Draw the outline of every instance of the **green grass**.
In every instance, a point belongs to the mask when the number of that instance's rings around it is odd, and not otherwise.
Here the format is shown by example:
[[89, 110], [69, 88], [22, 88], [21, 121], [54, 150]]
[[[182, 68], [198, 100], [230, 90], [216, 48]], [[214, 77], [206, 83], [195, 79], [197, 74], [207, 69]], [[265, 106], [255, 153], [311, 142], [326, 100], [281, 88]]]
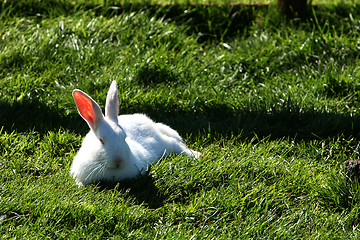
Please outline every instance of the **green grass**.
[[[360, 232], [360, 184], [347, 180], [342, 173], [344, 160], [359, 158], [360, 120], [359, 108], [360, 78], [359, 57], [359, 7], [354, 2], [319, 6], [311, 13], [308, 20], [284, 21], [273, 6], [257, 7], [206, 6], [181, 4], [172, 6], [126, 4], [113, 6], [99, 5], [94, 1], [85, 5], [69, 4], [65, 1], [52, 2], [23, 1], [1, 3], [0, 45], [0, 232], [4, 239], [41, 239], [45, 238], [80, 239], [237, 239], [358, 239]], [[180, 156], [171, 157], [152, 167], [148, 176], [111, 185], [78, 188], [68, 173], [73, 159], [88, 128], [77, 112], [70, 92], [76, 88], [82, 89], [104, 106], [107, 89], [113, 79], [118, 83], [122, 114], [141, 112], [178, 130], [190, 147], [203, 153], [203, 157], [195, 161]]]

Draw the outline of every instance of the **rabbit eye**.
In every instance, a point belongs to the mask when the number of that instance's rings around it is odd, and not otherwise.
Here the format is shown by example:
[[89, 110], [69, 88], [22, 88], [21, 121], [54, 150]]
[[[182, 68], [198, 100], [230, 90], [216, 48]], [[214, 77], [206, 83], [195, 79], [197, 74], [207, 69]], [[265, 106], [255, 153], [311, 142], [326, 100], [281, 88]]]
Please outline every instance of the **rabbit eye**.
[[102, 138], [99, 139], [102, 144], [104, 144], [104, 142]]

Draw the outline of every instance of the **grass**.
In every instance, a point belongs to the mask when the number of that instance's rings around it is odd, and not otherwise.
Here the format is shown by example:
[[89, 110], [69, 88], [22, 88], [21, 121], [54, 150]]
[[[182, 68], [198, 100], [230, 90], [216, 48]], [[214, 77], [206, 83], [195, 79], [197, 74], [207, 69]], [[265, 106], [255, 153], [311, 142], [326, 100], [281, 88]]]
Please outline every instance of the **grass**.
[[[205, 239], [243, 239], [357, 239], [359, 235], [360, 207], [359, 183], [350, 181], [342, 175], [344, 161], [359, 158], [360, 121], [359, 108], [359, 8], [353, 4], [329, 4], [316, 7], [308, 20], [283, 21], [273, 7], [218, 7], [180, 4], [175, 6], [127, 5], [114, 7], [93, 3], [82, 5], [52, 2], [22, 1], [17, 3], [2, 2], [0, 29], [0, 233], [5, 238], [120, 239]], [[180, 156], [171, 157], [152, 167], [148, 176], [111, 185], [101, 185], [78, 188], [68, 174], [72, 161], [88, 128], [77, 112], [70, 92], [75, 88], [83, 89], [104, 106], [107, 89], [112, 80], [116, 80], [119, 86], [122, 113], [142, 112], [177, 129], [190, 147], [202, 152], [203, 158], [190, 160]]]

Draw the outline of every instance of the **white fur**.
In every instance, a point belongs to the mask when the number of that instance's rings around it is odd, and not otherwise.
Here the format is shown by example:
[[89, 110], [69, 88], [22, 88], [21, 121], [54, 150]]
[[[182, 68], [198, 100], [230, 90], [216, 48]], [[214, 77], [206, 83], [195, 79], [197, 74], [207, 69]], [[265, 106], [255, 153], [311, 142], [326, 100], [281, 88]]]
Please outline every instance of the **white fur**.
[[[144, 114], [121, 115], [116, 118], [118, 114], [118, 102], [116, 82], [114, 80], [107, 95], [105, 118], [102, 114], [96, 102], [87, 95], [79, 90], [74, 90], [73, 95], [80, 114], [87, 122], [90, 127], [90, 131], [84, 138], [82, 145], [74, 159], [70, 172], [77, 184], [81, 186], [97, 182], [103, 180], [116, 182], [128, 178], [133, 178], [145, 173], [149, 165], [156, 162], [171, 153], [182, 154], [186, 156], [198, 158], [201, 154], [186, 147], [178, 133], [168, 126], [161, 123], [155, 123]], [[85, 101], [78, 101], [75, 95], [87, 101], [91, 101], [90, 108], [94, 110], [95, 119], [87, 117], [87, 108], [82, 103]], [[104, 145], [100, 140], [104, 141]]]

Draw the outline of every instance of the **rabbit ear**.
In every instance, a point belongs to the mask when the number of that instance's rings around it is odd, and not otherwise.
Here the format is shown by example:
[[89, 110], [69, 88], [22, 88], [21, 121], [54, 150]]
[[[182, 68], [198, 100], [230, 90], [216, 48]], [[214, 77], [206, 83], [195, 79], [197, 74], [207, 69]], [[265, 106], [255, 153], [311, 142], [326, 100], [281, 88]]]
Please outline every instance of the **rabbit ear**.
[[104, 118], [101, 110], [98, 104], [89, 96], [85, 93], [80, 90], [75, 89], [72, 94], [80, 114], [94, 132], [96, 132], [97, 129], [100, 123], [103, 119]]
[[116, 81], [113, 81], [109, 89], [107, 96], [105, 108], [105, 117], [117, 123], [118, 119], [119, 109], [119, 101], [118, 94], [117, 85]]

